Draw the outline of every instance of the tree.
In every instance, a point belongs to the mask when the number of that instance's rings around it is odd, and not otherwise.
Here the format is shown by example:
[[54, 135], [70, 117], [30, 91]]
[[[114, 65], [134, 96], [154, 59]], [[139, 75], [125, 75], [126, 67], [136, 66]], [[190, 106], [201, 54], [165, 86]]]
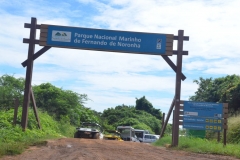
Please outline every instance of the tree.
[[71, 124], [75, 125], [79, 125], [81, 120], [82, 121], [88, 121], [97, 122], [99, 121], [98, 117], [93, 111], [88, 108], [84, 107], [84, 104], [88, 99], [87, 95], [83, 94], [79, 94], [75, 92], [68, 90], [64, 90], [60, 88], [58, 88], [49, 83], [43, 83], [43, 84], [36, 86], [33, 87], [33, 89], [36, 101], [37, 106], [43, 110], [48, 112], [51, 116], [54, 116], [56, 120], [60, 120], [62, 118], [60, 117], [69, 116], [70, 122]]
[[215, 78], [217, 79], [207, 78], [205, 79], [201, 77], [200, 76], [199, 80], [193, 80], [195, 81], [193, 82], [198, 84], [198, 88], [196, 92], [195, 91], [195, 95], [190, 97], [190, 100], [193, 101], [211, 102], [228, 103], [229, 105], [229, 111], [230, 113], [234, 113], [238, 111], [240, 111], [240, 76], [234, 75], [229, 75], [225, 77]]
[[8, 110], [11, 108], [13, 108], [13, 100], [17, 98], [19, 99], [20, 103], [20, 105], [23, 101], [24, 81], [25, 82], [23, 78], [16, 78], [12, 76], [6, 74], [0, 77], [0, 109]]
[[158, 119], [161, 120], [162, 118], [162, 114], [160, 110], [161, 109], [155, 109], [151, 103], [144, 97], [146, 96], [141, 97], [143, 98], [137, 99], [136, 97], [136, 109], [138, 110], [142, 110], [148, 113], [149, 113], [154, 116]]
[[115, 108], [109, 108], [103, 111], [101, 118], [107, 121], [108, 126], [112, 126], [115, 128], [120, 125], [126, 125], [130, 126], [137, 127], [137, 129], [141, 129], [148, 130], [154, 133], [159, 134], [161, 121], [154, 116], [142, 110], [135, 110], [137, 109], [133, 106], [127, 106], [123, 104], [123, 105], [116, 106]]
[[[61, 120], [65, 121], [68, 120], [71, 124], [75, 125], [79, 125], [80, 121], [84, 121], [99, 122], [100, 113], [98, 113], [84, 106], [85, 102], [89, 100], [86, 94], [81, 94], [74, 92], [70, 90], [64, 90], [53, 85], [49, 83], [43, 83], [43, 84], [32, 86], [33, 90], [37, 107], [46, 112], [57, 120]], [[14, 76], [4, 75], [0, 77], [0, 110], [8, 110], [14, 106], [13, 101], [16, 97], [20, 100], [20, 104], [24, 103], [23, 102], [23, 97], [25, 80], [22, 78], [15, 78]]]

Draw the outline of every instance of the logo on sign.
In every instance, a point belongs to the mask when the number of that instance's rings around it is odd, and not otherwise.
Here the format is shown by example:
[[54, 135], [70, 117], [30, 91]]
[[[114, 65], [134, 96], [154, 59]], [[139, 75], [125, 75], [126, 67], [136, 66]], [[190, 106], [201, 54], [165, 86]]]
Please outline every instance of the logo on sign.
[[161, 45], [162, 39], [157, 39], [157, 42], [156, 49], [161, 49]]
[[222, 118], [222, 114], [214, 114], [214, 117]]
[[68, 42], [71, 42], [71, 32], [62, 31], [58, 31], [54, 30], [52, 32], [52, 41]]

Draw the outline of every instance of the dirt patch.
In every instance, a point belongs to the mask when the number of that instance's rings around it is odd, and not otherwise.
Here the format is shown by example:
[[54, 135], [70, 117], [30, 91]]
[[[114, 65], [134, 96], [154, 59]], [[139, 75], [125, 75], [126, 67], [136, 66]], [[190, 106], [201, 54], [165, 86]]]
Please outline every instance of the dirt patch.
[[237, 158], [225, 156], [205, 154], [199, 154], [180, 151], [171, 150], [163, 147], [156, 147], [149, 144], [141, 143], [129, 142], [125, 142], [109, 140], [83, 139], [65, 138], [60, 139], [48, 141], [45, 146], [35, 146], [30, 148], [20, 155], [14, 156], [7, 156], [0, 158], [3, 160], [116, 160], [164, 160], [207, 160], [211, 159], [216, 160], [237, 160]]

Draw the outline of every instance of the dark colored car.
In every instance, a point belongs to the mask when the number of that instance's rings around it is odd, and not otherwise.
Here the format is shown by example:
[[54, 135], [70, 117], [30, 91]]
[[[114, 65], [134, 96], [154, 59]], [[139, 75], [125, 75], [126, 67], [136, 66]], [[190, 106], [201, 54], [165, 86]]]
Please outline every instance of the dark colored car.
[[91, 122], [84, 122], [82, 123], [81, 123], [80, 127], [76, 128], [77, 131], [75, 132], [74, 137], [75, 138], [82, 138], [99, 139], [103, 139], [103, 133], [102, 135], [103, 130], [101, 126], [99, 124]]

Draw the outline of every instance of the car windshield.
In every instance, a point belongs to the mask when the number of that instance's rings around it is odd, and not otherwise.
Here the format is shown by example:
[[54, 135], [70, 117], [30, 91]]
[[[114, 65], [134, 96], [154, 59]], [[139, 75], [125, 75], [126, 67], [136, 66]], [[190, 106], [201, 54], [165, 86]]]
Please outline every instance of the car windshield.
[[99, 125], [92, 123], [82, 123], [81, 126], [83, 128], [90, 128], [94, 129], [101, 130], [101, 127]]
[[120, 136], [120, 133], [119, 133], [115, 131], [106, 131], [105, 134], [107, 134], [115, 136]]

